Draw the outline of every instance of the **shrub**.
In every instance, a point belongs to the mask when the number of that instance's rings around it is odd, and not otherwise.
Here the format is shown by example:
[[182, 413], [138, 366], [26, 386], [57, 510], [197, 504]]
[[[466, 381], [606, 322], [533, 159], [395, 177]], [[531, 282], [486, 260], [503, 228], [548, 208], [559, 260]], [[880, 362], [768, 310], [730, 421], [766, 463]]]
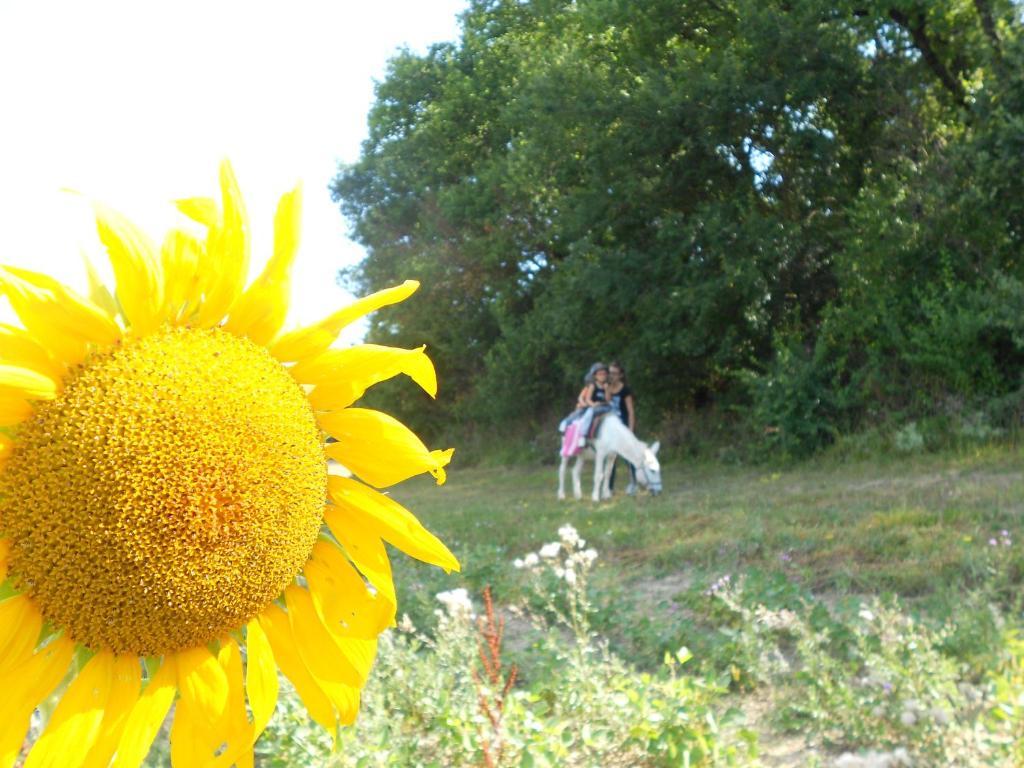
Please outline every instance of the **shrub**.
[[748, 374], [746, 380], [753, 400], [751, 411], [755, 428], [760, 430], [769, 449], [790, 458], [804, 457], [833, 442], [836, 433], [834, 409], [827, 368], [814, 352], [809, 352], [793, 339], [777, 343], [774, 357], [766, 370], [760, 374]]

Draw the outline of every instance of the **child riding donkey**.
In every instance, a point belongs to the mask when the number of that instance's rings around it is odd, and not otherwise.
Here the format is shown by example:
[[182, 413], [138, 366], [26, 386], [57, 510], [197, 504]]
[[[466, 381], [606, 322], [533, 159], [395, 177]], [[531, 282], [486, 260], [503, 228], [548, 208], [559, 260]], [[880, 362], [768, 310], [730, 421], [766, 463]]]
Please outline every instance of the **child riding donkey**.
[[575, 410], [560, 423], [559, 430], [567, 436], [563, 441], [563, 452], [573, 456], [585, 445], [595, 418], [612, 410], [607, 391], [609, 369], [604, 363], [596, 362], [590, 368], [584, 379], [585, 384], [578, 396]]
[[[622, 455], [637, 471], [636, 480], [656, 495], [661, 491], [660, 465], [657, 459], [658, 443], [648, 446], [637, 439], [619, 417], [618, 412], [610, 402], [608, 388], [608, 367], [601, 363], [595, 363], [588, 372], [585, 385], [579, 396], [576, 410], [562, 421], [559, 428], [565, 433], [562, 445], [558, 497], [564, 499], [567, 466], [571, 457], [577, 457], [572, 473], [574, 497], [581, 498], [581, 474], [584, 457], [595, 460], [595, 477], [592, 497], [594, 501], [610, 497], [610, 470], [616, 455]], [[588, 434], [596, 416], [603, 420], [595, 426], [593, 435]], [[589, 436], [593, 441], [592, 449], [583, 450]]]

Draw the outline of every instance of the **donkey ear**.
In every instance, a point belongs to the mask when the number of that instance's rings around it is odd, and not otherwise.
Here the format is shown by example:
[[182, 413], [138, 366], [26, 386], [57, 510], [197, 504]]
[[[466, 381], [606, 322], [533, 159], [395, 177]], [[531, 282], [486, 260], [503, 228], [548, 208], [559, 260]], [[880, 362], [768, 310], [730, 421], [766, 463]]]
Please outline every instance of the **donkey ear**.
[[656, 455], [660, 448], [660, 441], [655, 441], [650, 447], [651, 452]]

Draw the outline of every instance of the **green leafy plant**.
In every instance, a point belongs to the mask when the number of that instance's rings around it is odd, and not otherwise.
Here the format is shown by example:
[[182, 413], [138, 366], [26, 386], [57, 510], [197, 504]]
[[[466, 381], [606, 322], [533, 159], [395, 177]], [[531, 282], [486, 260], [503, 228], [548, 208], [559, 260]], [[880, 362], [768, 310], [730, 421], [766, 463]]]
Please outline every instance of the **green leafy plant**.
[[589, 576], [597, 555], [570, 525], [561, 527], [559, 539], [515, 562], [535, 598], [519, 611], [518, 632], [532, 625], [534, 663], [522, 673], [502, 673], [509, 652], [502, 643], [507, 627], [488, 595], [484, 601], [484, 616], [477, 620], [474, 606], [463, 588], [440, 594], [433, 633], [419, 631], [406, 616], [395, 630], [381, 636], [377, 665], [365, 690], [361, 718], [353, 728], [342, 729], [334, 747], [296, 720], [287, 691], [282, 696], [285, 703], [260, 742], [258, 751], [275, 765], [388, 766], [610, 766], [689, 766], [739, 765], [756, 753], [754, 736], [734, 722], [738, 713], [720, 705], [722, 690], [681, 669], [691, 658], [686, 648], [665, 656], [663, 667], [654, 673], [640, 672], [610, 652], [592, 630], [593, 601], [588, 592]]

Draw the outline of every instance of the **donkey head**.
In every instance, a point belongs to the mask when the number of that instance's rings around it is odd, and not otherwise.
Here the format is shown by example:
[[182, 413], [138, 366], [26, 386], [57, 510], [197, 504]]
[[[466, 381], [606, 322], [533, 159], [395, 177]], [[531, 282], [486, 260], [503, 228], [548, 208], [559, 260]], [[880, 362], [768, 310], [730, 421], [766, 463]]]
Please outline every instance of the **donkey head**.
[[641, 485], [647, 486], [653, 496], [658, 496], [662, 490], [662, 483], [659, 462], [657, 456], [661, 443], [657, 441], [649, 446], [644, 445], [643, 463], [637, 467], [637, 478]]

